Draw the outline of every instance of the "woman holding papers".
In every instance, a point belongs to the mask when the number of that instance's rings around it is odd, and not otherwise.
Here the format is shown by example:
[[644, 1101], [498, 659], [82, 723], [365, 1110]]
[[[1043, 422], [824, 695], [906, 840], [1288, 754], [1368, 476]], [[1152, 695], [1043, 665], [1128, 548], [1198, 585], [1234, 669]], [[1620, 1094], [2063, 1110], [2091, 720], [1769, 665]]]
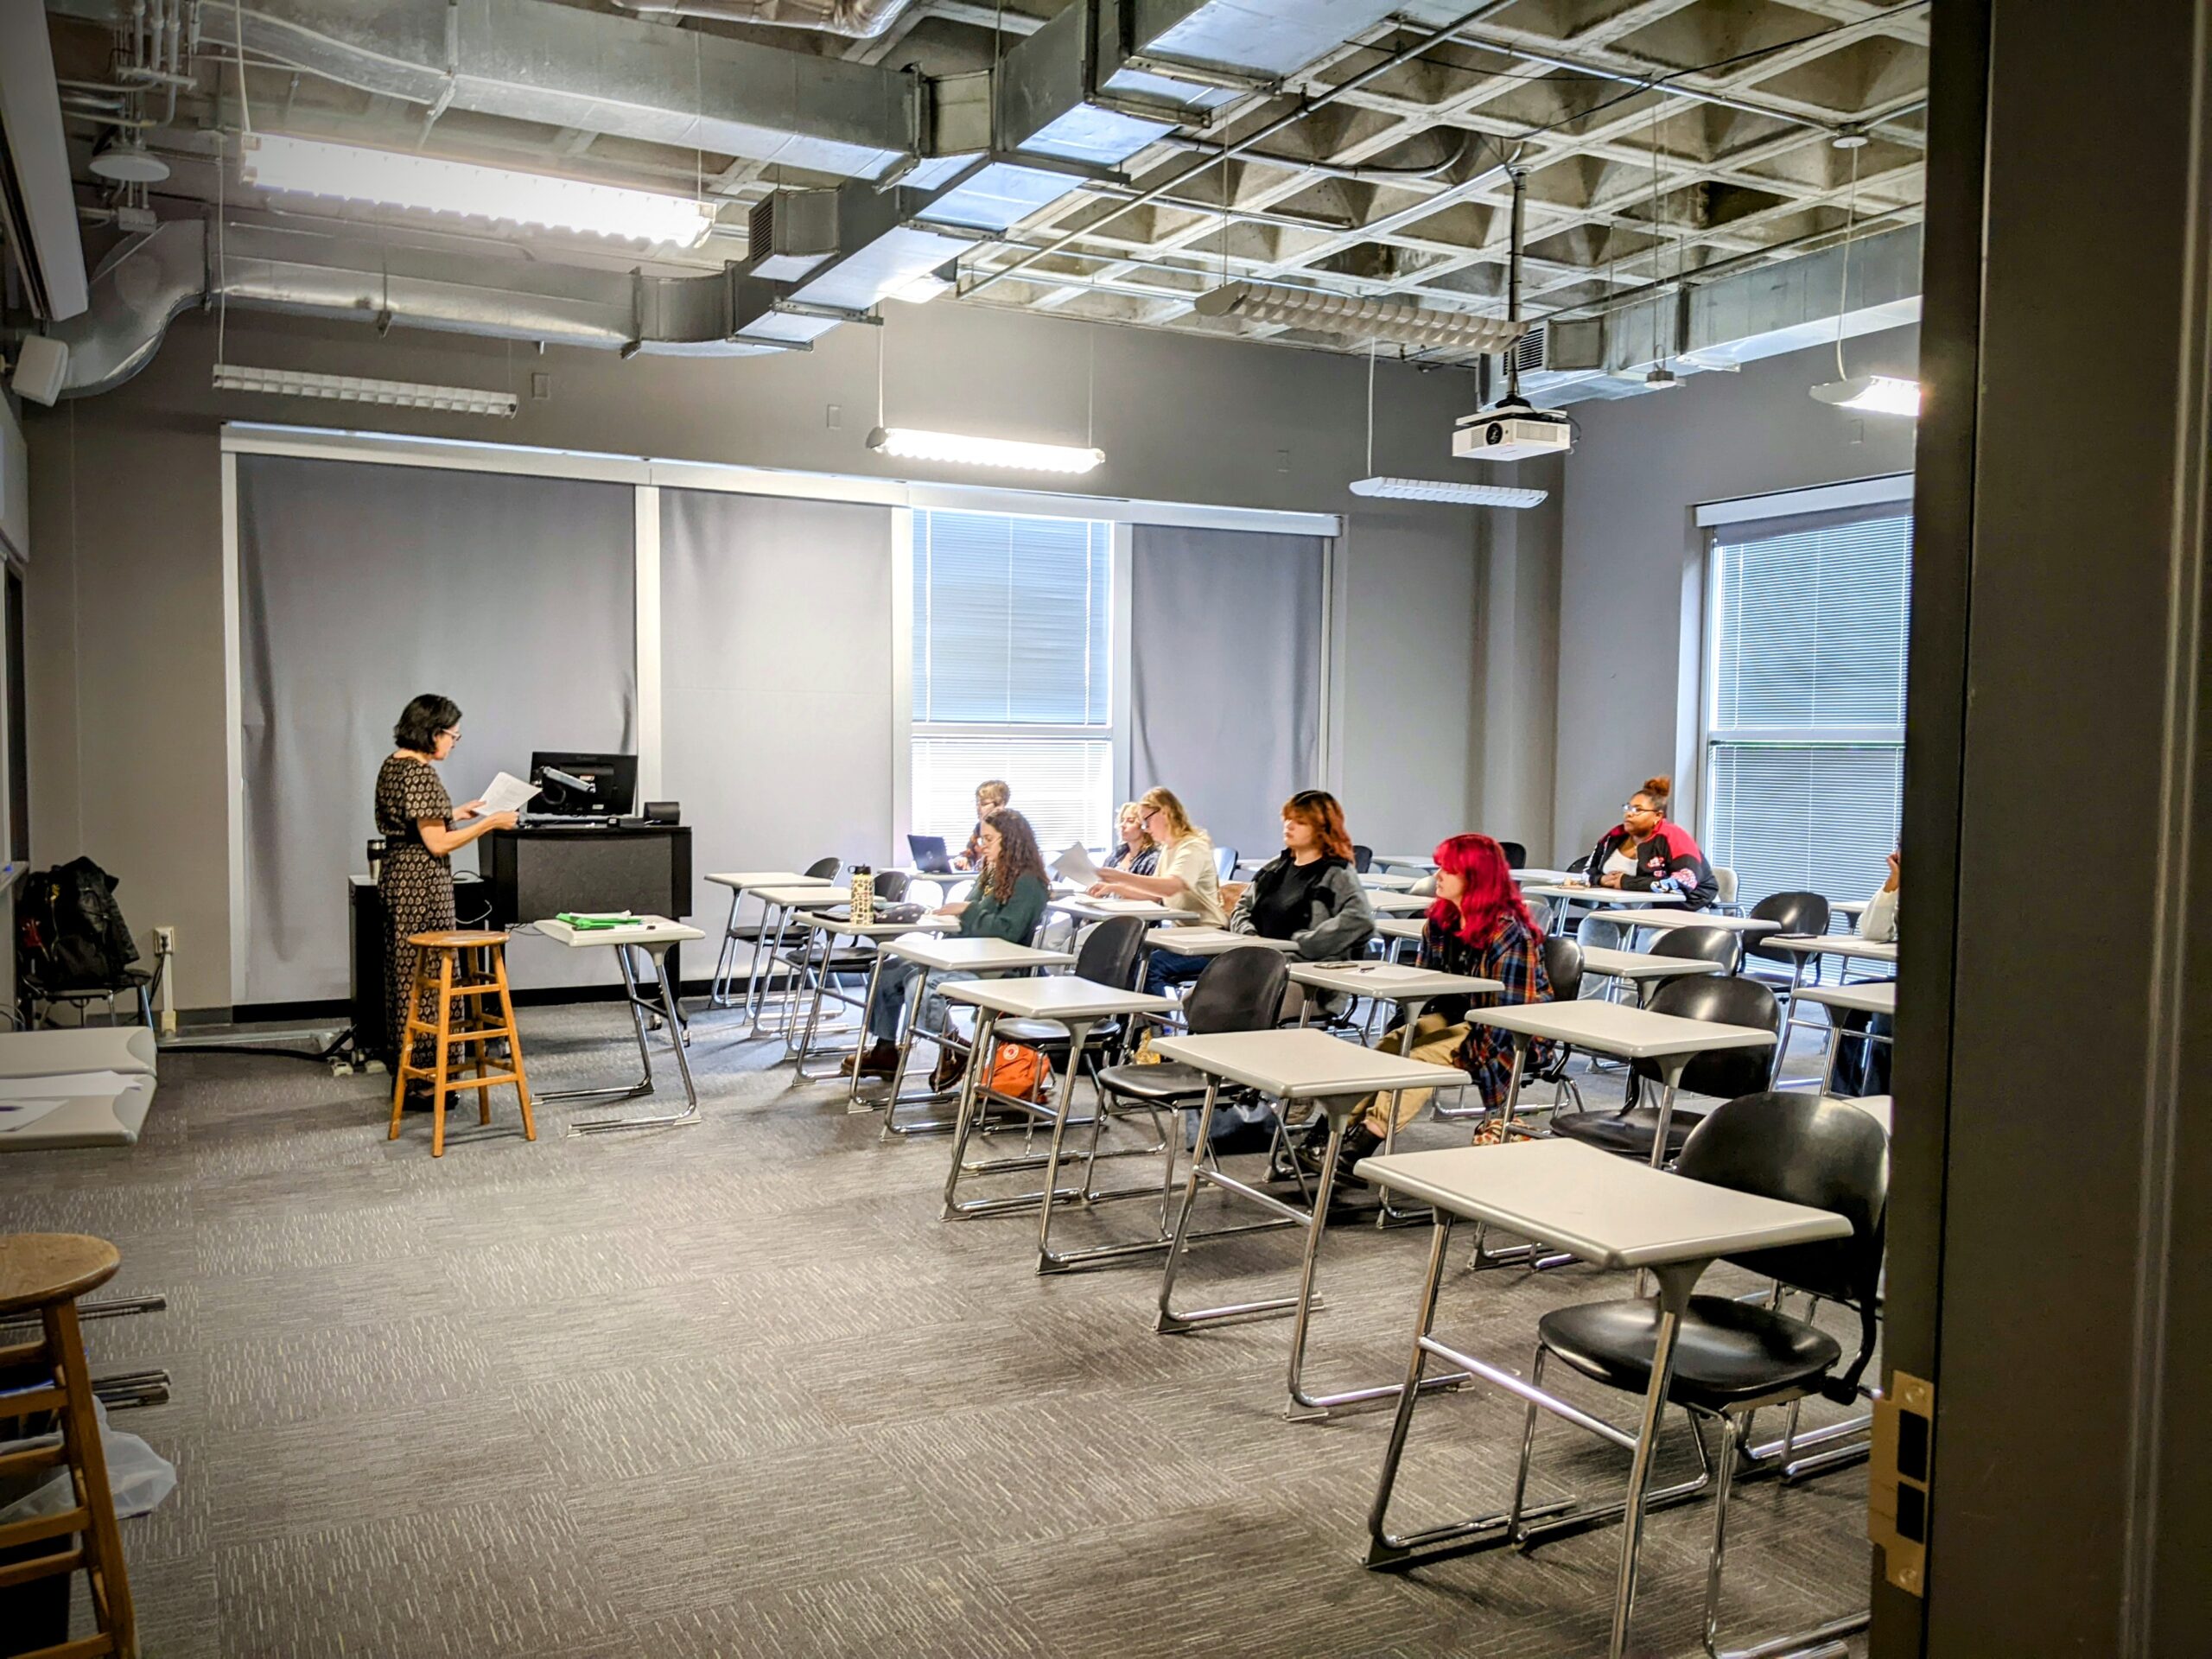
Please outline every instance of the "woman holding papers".
[[[449, 698], [425, 693], [408, 702], [394, 729], [395, 751], [382, 764], [372, 794], [376, 830], [387, 843], [378, 883], [388, 919], [386, 1000], [390, 1048], [386, 1058], [395, 1064], [408, 1019], [418, 950], [408, 942], [413, 934], [455, 927], [450, 854], [491, 830], [514, 827], [515, 812], [484, 813], [482, 800], [473, 801], [456, 810], [435, 768], [460, 742], [461, 711]], [[417, 1041], [417, 1063], [429, 1064], [428, 1045]]]
[[[1206, 925], [1221, 926], [1224, 921], [1212, 843], [1206, 833], [1192, 823], [1179, 798], [1166, 788], [1154, 787], [1138, 801], [1141, 825], [1160, 849], [1154, 874], [1140, 874], [1121, 870], [1105, 870], [1090, 891], [1092, 895], [1157, 899]], [[1154, 995], [1163, 994], [1166, 985], [1196, 977], [1208, 960], [1156, 949], [1149, 951], [1144, 989]]]
[[[1412, 1056], [1458, 1067], [1471, 1077], [1491, 1112], [1502, 1107], [1511, 1081], [1512, 1043], [1506, 1033], [1465, 1019], [1470, 1008], [1549, 1001], [1553, 995], [1545, 964], [1542, 933], [1532, 921], [1498, 842], [1488, 836], [1463, 833], [1437, 846], [1437, 897], [1427, 915], [1419, 953], [1419, 965], [1437, 971], [1500, 982], [1502, 992], [1481, 996], [1439, 997], [1430, 1001], [1413, 1034]], [[1338, 1178], [1349, 1177], [1353, 1165], [1381, 1147], [1392, 1124], [1380, 1096], [1370, 1096], [1342, 1142]], [[1427, 1104], [1429, 1090], [1408, 1090], [1395, 1097], [1396, 1124], [1402, 1128]], [[1300, 1151], [1301, 1158], [1317, 1165], [1326, 1148], [1325, 1118]], [[1527, 1065], [1532, 1071], [1551, 1063], [1554, 1045], [1541, 1040], [1532, 1045]], [[1403, 1042], [1402, 1027], [1387, 1034], [1382, 1046], [1395, 1049]]]
[[1150, 874], [1154, 873], [1159, 850], [1143, 827], [1143, 808], [1136, 802], [1123, 804], [1117, 816], [1118, 842], [1101, 868], [1138, 874]]

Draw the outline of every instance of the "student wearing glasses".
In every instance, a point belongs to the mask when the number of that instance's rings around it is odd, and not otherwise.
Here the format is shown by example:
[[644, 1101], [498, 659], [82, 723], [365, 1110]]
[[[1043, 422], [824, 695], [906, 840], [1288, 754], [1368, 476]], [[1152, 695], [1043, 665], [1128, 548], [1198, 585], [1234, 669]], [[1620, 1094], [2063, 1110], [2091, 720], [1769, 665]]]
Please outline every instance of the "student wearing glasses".
[[[1192, 824], [1179, 798], [1168, 789], [1154, 787], [1138, 801], [1141, 826], [1160, 849], [1153, 874], [1144, 875], [1124, 870], [1102, 870], [1101, 880], [1089, 890], [1092, 895], [1156, 899], [1185, 913], [1200, 925], [1219, 926], [1224, 923], [1212, 842], [1205, 831]], [[1144, 989], [1154, 995], [1164, 994], [1164, 987], [1196, 977], [1209, 959], [1156, 949], [1148, 952]]]
[[1006, 781], [992, 779], [977, 785], [975, 798], [976, 822], [963, 849], [950, 861], [957, 870], [980, 870], [984, 861], [983, 832], [986, 825], [994, 814], [1006, 808], [1010, 800], [1010, 786]]
[[[386, 981], [389, 1059], [394, 1065], [407, 1022], [419, 950], [409, 942], [411, 936], [456, 926], [451, 852], [493, 830], [515, 827], [518, 817], [512, 811], [485, 815], [481, 799], [454, 808], [435, 768], [461, 741], [461, 710], [450, 698], [425, 693], [408, 702], [394, 728], [395, 750], [383, 762], [373, 788], [375, 830], [387, 843], [379, 869], [378, 887], [387, 917]], [[416, 1041], [417, 1064], [429, 1064], [429, 1045]], [[427, 1104], [429, 1084], [424, 1080], [420, 1090]]]
[[[1675, 893], [1688, 910], [1709, 908], [1718, 899], [1718, 884], [1700, 849], [1688, 830], [1665, 816], [1670, 796], [1671, 778], [1661, 774], [1649, 779], [1624, 804], [1623, 821], [1604, 834], [1589, 856], [1582, 883], [1619, 890]], [[1621, 942], [1621, 930], [1616, 923], [1600, 917], [1585, 917], [1578, 931], [1583, 944], [1614, 947]]]
[[1143, 828], [1143, 809], [1138, 802], [1123, 804], [1117, 815], [1117, 843], [1101, 866], [1101, 869], [1117, 870], [1135, 874], [1154, 874], [1159, 849]]

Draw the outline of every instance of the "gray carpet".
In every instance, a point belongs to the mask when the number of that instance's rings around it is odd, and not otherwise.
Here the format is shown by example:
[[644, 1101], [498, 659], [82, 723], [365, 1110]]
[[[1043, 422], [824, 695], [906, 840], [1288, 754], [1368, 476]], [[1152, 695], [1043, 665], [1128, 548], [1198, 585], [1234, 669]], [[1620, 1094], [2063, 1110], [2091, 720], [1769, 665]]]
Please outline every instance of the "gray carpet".
[[[1540, 1659], [1602, 1651], [1618, 1547], [1616, 1530], [1385, 1576], [1358, 1565], [1389, 1416], [1369, 1408], [1313, 1425], [1282, 1420], [1288, 1325], [1276, 1320], [1171, 1338], [1154, 1333], [1154, 1262], [1039, 1279], [1032, 1219], [938, 1220], [947, 1141], [878, 1142], [878, 1122], [730, 1036], [733, 1014], [709, 1014], [695, 1027], [704, 1125], [625, 1137], [565, 1138], [582, 1106], [542, 1107], [537, 1142], [524, 1143], [504, 1090], [489, 1130], [462, 1127], [434, 1163], [423, 1117], [385, 1140], [384, 1081], [274, 1058], [172, 1053], [140, 1147], [0, 1157], [0, 1225], [106, 1236], [125, 1258], [116, 1292], [165, 1291], [168, 1313], [90, 1326], [95, 1370], [165, 1363], [176, 1376], [173, 1403], [118, 1416], [178, 1464], [180, 1491], [124, 1533], [146, 1655], [584, 1659], [707, 1656], [1444, 1656]], [[1728, 1633], [1759, 1637], [1865, 1601], [1864, 1469], [1796, 1488], [1750, 1486], [1732, 1518]], [[1328, 1238], [1308, 1382], [1328, 1389], [1399, 1376], [1428, 1230], [1343, 1227]], [[1521, 1413], [1487, 1391], [1435, 1396], [1418, 1410], [1394, 1522], [1415, 1525], [1498, 1503], [1509, 1487]], [[1581, 1268], [1452, 1274], [1438, 1329], [1517, 1366], [1547, 1306], [1624, 1293], [1622, 1279]], [[1645, 1545], [1638, 1649], [1694, 1653], [1710, 1520], [1700, 1505], [1656, 1515]], [[628, 1060], [626, 1020], [607, 1006], [524, 1012], [532, 1081], [546, 1089], [616, 1079]], [[1198, 1247], [1184, 1294], [1223, 1300], [1291, 1288], [1294, 1234]], [[1618, 1490], [1626, 1459], [1551, 1418], [1538, 1428], [1537, 1496]], [[1076, 1216], [1069, 1236], [1125, 1235], [1144, 1221], [1134, 1203]], [[1571, 1382], [1563, 1390], [1622, 1421], [1630, 1402]], [[1678, 1427], [1662, 1477], [1690, 1457]], [[1465, 1135], [1428, 1122], [1415, 1145]]]

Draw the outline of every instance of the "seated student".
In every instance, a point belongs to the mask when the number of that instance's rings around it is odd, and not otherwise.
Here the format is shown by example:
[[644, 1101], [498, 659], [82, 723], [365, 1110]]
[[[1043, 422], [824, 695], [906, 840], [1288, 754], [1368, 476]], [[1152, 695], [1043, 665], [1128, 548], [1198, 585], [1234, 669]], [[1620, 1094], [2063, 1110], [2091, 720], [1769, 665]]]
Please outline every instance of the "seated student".
[[[1212, 843], [1205, 831], [1192, 825], [1179, 798], [1165, 788], [1154, 787], [1138, 801], [1141, 827], [1160, 848], [1154, 872], [1147, 875], [1120, 870], [1102, 873], [1102, 880], [1090, 889], [1092, 895], [1156, 899], [1186, 913], [1202, 925], [1221, 926], [1224, 921]], [[1154, 995], [1163, 994], [1166, 985], [1189, 981], [1203, 970], [1208, 959], [1156, 949], [1148, 952], [1144, 989]]]
[[[1491, 1112], [1501, 1109], [1511, 1083], [1513, 1046], [1508, 1033], [1465, 1019], [1471, 1008], [1549, 1001], [1553, 995], [1545, 963], [1543, 936], [1530, 917], [1497, 841], [1487, 836], [1462, 833], [1437, 846], [1436, 900], [1428, 912], [1417, 959], [1421, 966], [1442, 972], [1499, 981], [1499, 993], [1433, 999], [1414, 1029], [1411, 1054], [1417, 1058], [1457, 1067], [1470, 1075]], [[1368, 1096], [1341, 1145], [1338, 1179], [1349, 1177], [1352, 1165], [1380, 1147], [1390, 1127], [1389, 1096]], [[1327, 1128], [1324, 1119], [1310, 1128], [1300, 1151], [1301, 1160], [1317, 1167], [1325, 1152]], [[1427, 1103], [1430, 1090], [1408, 1090], [1395, 1097], [1395, 1122], [1404, 1128]], [[1551, 1062], [1554, 1045], [1541, 1040], [1533, 1044], [1524, 1067], [1531, 1072]], [[1402, 1040], [1402, 1027], [1385, 1038], [1382, 1046], [1395, 1050]]]
[[1375, 935], [1373, 912], [1353, 867], [1350, 840], [1340, 803], [1325, 791], [1301, 791], [1281, 806], [1284, 852], [1262, 868], [1249, 883], [1226, 922], [1229, 931], [1296, 942], [1299, 956], [1309, 961], [1339, 960], [1361, 955]]
[[[1895, 1033], [1891, 1015], [1853, 1011], [1842, 1014], [1839, 1030], [1830, 1039], [1838, 1045], [1830, 1089], [1836, 1095], [1853, 1097], [1891, 1093], [1891, 1044], [1888, 1040]], [[1883, 886], [1872, 896], [1857, 925], [1858, 937], [1875, 942], [1893, 943], [1897, 939], [1901, 859], [1898, 852], [1888, 855], [1888, 873]]]
[[1117, 842], [1101, 867], [1104, 869], [1116, 869], [1136, 874], [1149, 874], [1154, 873], [1159, 850], [1143, 827], [1143, 810], [1137, 802], [1123, 804], [1117, 815]]
[[[938, 913], [959, 917], [957, 937], [995, 938], [1022, 945], [1030, 943], [1050, 897], [1044, 861], [1033, 827], [1022, 814], [1001, 808], [981, 825], [982, 869], [965, 899], [944, 906]], [[870, 1045], [848, 1059], [844, 1072], [888, 1077], [897, 1067], [900, 1016], [920, 966], [900, 957], [884, 961], [866, 1017]], [[946, 1030], [948, 1009], [943, 998], [932, 992], [916, 1015], [916, 1031], [934, 1036]], [[943, 1047], [931, 1083], [938, 1091], [950, 1088], [964, 1071], [964, 1059]], [[957, 973], [942, 976], [946, 979], [974, 977]]]
[[[1666, 817], [1672, 779], [1661, 774], [1648, 779], [1624, 806], [1623, 822], [1604, 834], [1589, 856], [1584, 879], [1587, 885], [1630, 891], [1668, 892], [1680, 894], [1684, 906], [1694, 911], [1710, 907], [1718, 899], [1717, 881], [1700, 848], [1686, 829]], [[1600, 916], [1585, 918], [1578, 931], [1583, 944], [1612, 947], [1621, 943], [1619, 925]]]
[[957, 870], [981, 869], [983, 858], [982, 838], [984, 827], [993, 815], [1007, 806], [1010, 799], [1010, 786], [1002, 780], [991, 779], [978, 785], [976, 792], [976, 823], [967, 842], [950, 861]]

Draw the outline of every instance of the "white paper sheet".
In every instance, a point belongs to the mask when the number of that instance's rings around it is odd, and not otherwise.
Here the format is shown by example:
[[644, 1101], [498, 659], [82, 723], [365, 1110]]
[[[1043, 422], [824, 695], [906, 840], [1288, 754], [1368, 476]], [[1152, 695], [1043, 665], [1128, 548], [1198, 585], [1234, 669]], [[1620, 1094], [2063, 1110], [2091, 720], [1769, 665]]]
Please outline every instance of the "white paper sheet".
[[1085, 848], [1076, 843], [1065, 850], [1054, 860], [1052, 868], [1056, 874], [1084, 889], [1100, 880], [1100, 871]]
[[486, 815], [507, 811], [518, 811], [539, 793], [538, 786], [501, 770], [482, 792], [483, 811]]
[[0, 1101], [0, 1135], [5, 1135], [29, 1127], [67, 1103], [66, 1098], [55, 1098]]

